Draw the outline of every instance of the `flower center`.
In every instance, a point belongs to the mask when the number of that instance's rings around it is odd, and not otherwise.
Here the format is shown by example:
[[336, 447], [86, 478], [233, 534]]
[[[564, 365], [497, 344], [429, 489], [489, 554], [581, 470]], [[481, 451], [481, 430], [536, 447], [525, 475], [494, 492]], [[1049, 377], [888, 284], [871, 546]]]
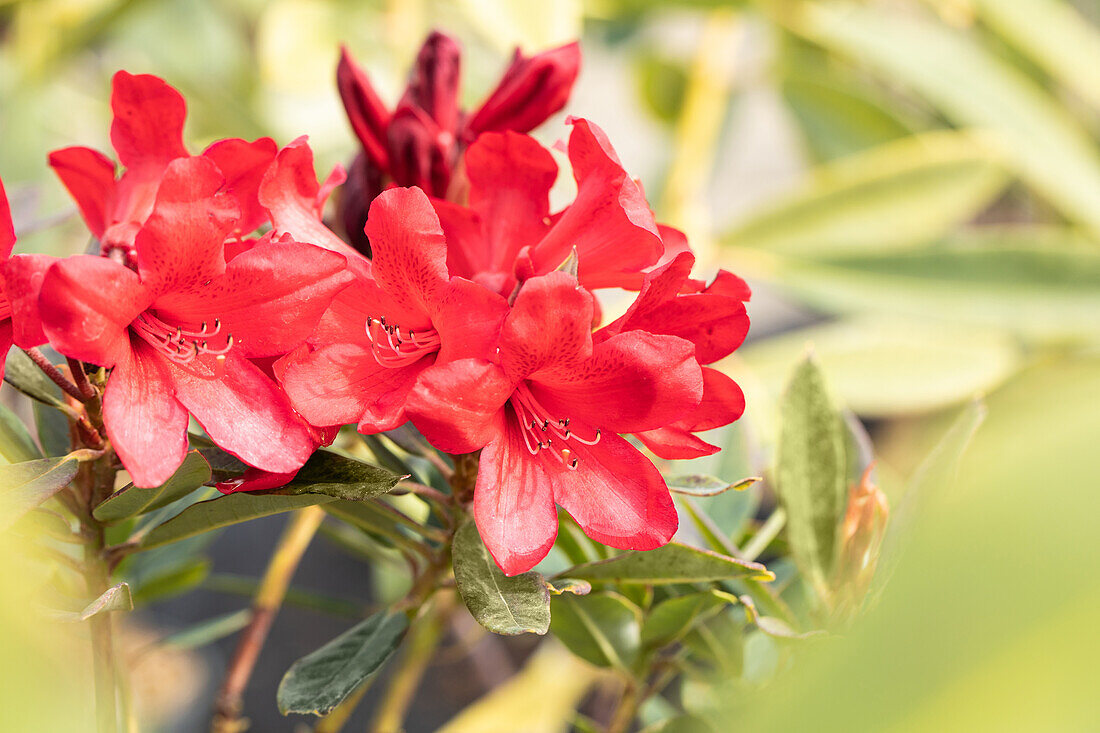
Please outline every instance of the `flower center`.
[[379, 365], [389, 368], [400, 368], [414, 363], [420, 359], [439, 350], [441, 342], [437, 331], [431, 327], [419, 331], [405, 330], [403, 333], [399, 326], [387, 323], [385, 317], [378, 318], [368, 317], [366, 325], [366, 334], [372, 344], [373, 354]]
[[225, 356], [233, 346], [233, 336], [227, 334], [224, 339], [224, 345], [220, 347], [210, 345], [207, 340], [221, 333], [222, 327], [219, 320], [214, 320], [213, 328], [209, 328], [207, 323], [203, 322], [199, 330], [189, 330], [166, 323], [147, 310], [141, 314], [131, 325], [132, 330], [145, 341], [173, 362], [183, 365], [188, 364], [201, 355], [215, 355], [219, 369], [225, 363]]
[[556, 457], [569, 469], [576, 469], [579, 461], [569, 446], [572, 441], [591, 446], [597, 444], [601, 438], [601, 430], [597, 427], [594, 437], [590, 439], [583, 438], [571, 431], [569, 417], [554, 417], [552, 413], [541, 405], [525, 384], [520, 384], [509, 400], [519, 421], [526, 446], [531, 455], [537, 455], [542, 449], [551, 449]]

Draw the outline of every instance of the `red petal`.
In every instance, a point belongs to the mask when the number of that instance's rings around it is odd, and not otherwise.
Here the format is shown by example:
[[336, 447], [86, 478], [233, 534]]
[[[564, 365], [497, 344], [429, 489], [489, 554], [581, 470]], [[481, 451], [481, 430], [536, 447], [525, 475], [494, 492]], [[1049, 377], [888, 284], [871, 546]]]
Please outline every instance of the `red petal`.
[[575, 246], [579, 255], [579, 275], [582, 284], [587, 284], [589, 278], [603, 277], [605, 273], [637, 272], [657, 262], [663, 251], [663, 245], [650, 209], [640, 188], [625, 172], [602, 130], [584, 120], [575, 120], [569, 143], [569, 154], [578, 188], [576, 199], [560, 216], [547, 236], [533, 248], [531, 255], [539, 273], [557, 268]]
[[127, 358], [130, 351], [130, 341], [127, 330], [130, 323], [152, 303], [153, 296], [141, 283], [136, 273], [105, 257], [82, 255], [58, 261], [50, 267], [43, 280], [39, 303], [43, 329], [52, 346], [67, 356], [108, 367]]
[[216, 483], [214, 487], [224, 494], [243, 492], [262, 491], [280, 488], [289, 483], [297, 475], [297, 471], [285, 473], [273, 473], [250, 467], [243, 475], [237, 478]]
[[484, 132], [511, 130], [518, 132], [528, 132], [562, 108], [568, 100], [580, 68], [580, 55], [579, 44], [575, 42], [527, 58], [517, 49], [512, 62], [498, 85], [483, 103], [467, 124], [472, 137]]
[[432, 317], [433, 325], [440, 336], [441, 346], [437, 358], [438, 363], [473, 357], [494, 359], [503, 322], [509, 311], [508, 304], [503, 297], [475, 283], [456, 277], [451, 280], [439, 309]]
[[545, 557], [554, 543], [558, 525], [552, 483], [556, 470], [546, 462], [553, 460], [542, 454], [533, 457], [527, 450], [514, 415], [510, 415], [505, 421], [507, 427], [481, 452], [473, 505], [473, 514], [481, 538], [503, 572], [510, 576], [529, 570]]
[[118, 71], [113, 78], [111, 103], [114, 119], [111, 130], [111, 140], [121, 162], [126, 168], [157, 167], [163, 169], [171, 160], [189, 155], [181, 140], [186, 114], [186, 104], [179, 92], [157, 77], [150, 75], [132, 75], [124, 71]]
[[484, 446], [496, 437], [503, 428], [501, 410], [511, 395], [515, 385], [498, 366], [482, 359], [464, 359], [444, 364], [437, 364], [424, 370], [407, 400], [406, 409], [409, 418], [432, 444], [440, 450], [455, 454], [472, 452]]
[[475, 212], [463, 206], [434, 197], [431, 202], [439, 218], [448, 247], [447, 267], [451, 274], [473, 280], [481, 273], [487, 271], [492, 261], [492, 251], [487, 245], [480, 218]]
[[0, 357], [0, 380], [3, 379], [7, 355], [12, 345], [12, 324], [10, 319], [0, 320], [0, 353], [3, 357]]
[[273, 164], [264, 175], [258, 191], [258, 201], [268, 212], [276, 234], [289, 233], [296, 241], [309, 243], [344, 254], [351, 260], [364, 260], [361, 256], [322, 223], [317, 204], [320, 187], [317, 181], [313, 160], [313, 154], [304, 137], [300, 137], [279, 151]]
[[158, 299], [155, 306], [160, 316], [171, 322], [196, 326], [202, 322], [220, 321], [224, 334], [231, 334], [242, 355], [251, 358], [280, 355], [292, 349], [310, 336], [334, 295], [353, 281], [343, 256], [311, 245], [288, 241], [258, 244], [230, 261], [224, 274], [209, 285], [187, 293], [170, 293]]
[[133, 351], [126, 353], [110, 374], [103, 400], [103, 414], [108, 437], [136, 486], [145, 488], [162, 485], [183, 462], [187, 449], [186, 431], [188, 419], [187, 412], [175, 397], [159, 355], [143, 342], [135, 338]]
[[367, 75], [352, 58], [346, 47], [341, 46], [341, 55], [337, 70], [337, 86], [351, 125], [364, 150], [374, 164], [383, 170], [388, 170], [389, 166], [386, 150], [387, 130], [390, 119], [389, 113], [373, 88]]
[[678, 526], [677, 515], [668, 489], [661, 475], [649, 460], [620, 436], [605, 433], [599, 443], [590, 447], [573, 441], [572, 449], [579, 462], [576, 470], [562, 470], [554, 479], [555, 500], [575, 519], [588, 536], [602, 543], [621, 549], [650, 550], [670, 542]]
[[635, 433], [635, 437], [639, 439], [649, 450], [659, 457], [668, 460], [687, 460], [712, 455], [720, 451], [719, 447], [706, 442], [689, 431], [675, 426], [667, 426], [659, 429]]
[[224, 241], [235, 227], [239, 217], [239, 209], [234, 199], [222, 191], [224, 178], [213, 161], [202, 157], [190, 157], [173, 161], [167, 169], [158, 191], [155, 207], [136, 239], [138, 269], [143, 283], [156, 293], [194, 289], [225, 272]]
[[316, 448], [306, 425], [291, 407], [285, 394], [255, 366], [242, 357], [230, 352], [226, 360], [222, 376], [214, 377], [213, 360], [194, 360], [185, 367], [168, 364], [167, 368], [178, 399], [204, 428], [212, 440], [224, 449], [251, 465], [275, 473], [295, 472], [308, 458]]
[[502, 364], [511, 378], [519, 380], [548, 367], [585, 360], [591, 355], [592, 345], [591, 324], [593, 308], [592, 295], [579, 287], [575, 278], [563, 272], [552, 272], [546, 275], [527, 280], [520, 291], [502, 329], [500, 343]]
[[528, 136], [509, 132], [484, 134], [467, 151], [465, 158], [470, 186], [470, 208], [477, 212], [483, 224], [482, 252], [476, 261], [480, 269], [498, 272], [510, 272], [520, 248], [540, 241], [548, 230], [549, 192], [557, 176], [557, 166], [549, 152]]
[[459, 114], [458, 100], [460, 80], [461, 48], [453, 38], [434, 30], [426, 39], [418, 53], [417, 59], [412, 71], [403, 103], [410, 103], [423, 110], [432, 118], [440, 130], [454, 134]]
[[13, 340], [20, 347], [29, 348], [41, 345], [48, 340], [43, 332], [39, 306], [39, 296], [46, 273], [57, 260], [47, 255], [33, 254], [23, 254], [14, 256], [4, 264], [0, 278], [0, 290], [6, 291], [10, 303], [14, 333]]
[[258, 200], [258, 188], [264, 175], [275, 159], [277, 147], [272, 138], [260, 138], [252, 142], [239, 139], [228, 139], [215, 142], [202, 153], [215, 162], [225, 178], [227, 190], [236, 198], [241, 209], [241, 217], [237, 227], [243, 235], [252, 232], [267, 221], [267, 213]]
[[440, 198], [446, 196], [451, 174], [450, 164], [452, 145], [447, 135], [427, 113], [404, 99], [395, 112], [389, 126], [387, 140], [391, 174], [394, 182], [400, 186], [416, 186]]
[[711, 368], [704, 367], [702, 371], [704, 386], [703, 398], [698, 408], [687, 418], [677, 423], [688, 430], [695, 431], [709, 430], [724, 426], [737, 420], [743, 415], [745, 407], [744, 393], [736, 382], [723, 373]]
[[286, 365], [283, 385], [295, 408], [306, 420], [315, 425], [339, 425], [358, 422], [364, 432], [379, 432], [397, 427], [406, 420], [404, 410], [406, 399], [417, 377], [429, 362], [419, 362], [403, 368], [393, 369], [380, 366], [369, 346], [344, 342], [326, 346]]
[[591, 358], [575, 365], [567, 363], [531, 376], [532, 391], [543, 406], [552, 412], [551, 417], [577, 419], [610, 432], [625, 433], [657, 428], [685, 417], [697, 407], [703, 395], [703, 378], [691, 344], [685, 340], [638, 331], [631, 331], [613, 337], [595, 346]]
[[101, 239], [112, 219], [116, 190], [116, 178], [115, 163], [99, 152], [85, 147], [70, 147], [51, 152], [48, 159], [49, 163], [77, 204], [83, 218], [93, 235]]
[[2, 181], [0, 181], [0, 260], [6, 259], [10, 255], [16, 240], [9, 205]]
[[381, 314], [404, 329], [421, 329], [431, 324], [427, 317], [439, 309], [449, 280], [446, 263], [447, 245], [437, 216], [423, 191], [413, 188], [393, 188], [382, 193], [371, 205], [366, 230], [373, 251], [372, 272], [378, 284], [401, 312]]

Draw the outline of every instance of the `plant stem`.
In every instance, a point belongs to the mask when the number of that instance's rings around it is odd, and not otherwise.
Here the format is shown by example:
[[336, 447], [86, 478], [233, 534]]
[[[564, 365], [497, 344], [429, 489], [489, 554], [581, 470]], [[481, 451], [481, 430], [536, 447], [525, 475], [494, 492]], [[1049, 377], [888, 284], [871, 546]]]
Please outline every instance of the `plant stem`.
[[80, 361], [67, 357], [67, 361], [71, 375], [75, 384], [84, 397], [85, 401], [90, 400], [96, 395], [96, 391], [89, 382]]
[[284, 599], [291, 580], [304, 554], [325, 516], [324, 510], [318, 506], [311, 506], [295, 512], [279, 540], [271, 557], [253, 601], [251, 620], [242, 632], [216, 700], [214, 716], [211, 727], [212, 733], [237, 733], [246, 729], [247, 723], [240, 720], [243, 695], [274, 619]]
[[607, 729], [607, 733], [628, 733], [637, 715], [638, 709], [642, 701], [638, 694], [638, 685], [633, 679], [626, 681], [624, 691], [617, 705]]
[[454, 602], [454, 593], [438, 593], [433, 602], [414, 623], [401, 660], [378, 707], [369, 730], [373, 733], [399, 733], [403, 728], [403, 723], [416, 691], [442, 637]]
[[22, 349], [46, 376], [68, 394], [82, 403], [88, 399], [77, 386], [60, 372], [39, 349], [35, 348]]
[[[97, 613], [89, 619], [92, 645], [93, 667], [96, 707], [97, 732], [102, 733], [114, 733], [118, 730], [117, 687], [114, 658], [114, 644], [110, 613]], [[100, 554], [103, 544], [102, 528], [100, 527], [97, 537], [85, 547], [85, 574], [89, 596], [96, 599], [108, 589], [107, 572]]]

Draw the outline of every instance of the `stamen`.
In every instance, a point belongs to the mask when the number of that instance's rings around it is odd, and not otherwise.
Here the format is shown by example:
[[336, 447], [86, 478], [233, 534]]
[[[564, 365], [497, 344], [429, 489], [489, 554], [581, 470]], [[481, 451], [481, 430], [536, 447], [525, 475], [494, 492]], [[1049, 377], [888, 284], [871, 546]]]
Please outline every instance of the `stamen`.
[[[400, 325], [387, 324], [385, 317], [376, 318], [370, 315], [366, 321], [366, 335], [372, 346], [373, 354], [380, 365], [389, 368], [398, 368], [410, 365], [424, 357], [439, 350], [441, 342], [437, 332], [429, 328], [418, 337], [410, 329], [403, 340]], [[386, 335], [375, 331], [376, 326]]]
[[[553, 418], [545, 407], [541, 405], [526, 385], [519, 385], [510, 401], [517, 416], [525, 444], [532, 455], [536, 455], [540, 449], [549, 448], [553, 445], [555, 437], [567, 445], [573, 440], [585, 445], [594, 445], [599, 442], [602, 436], [601, 429], [597, 428], [593, 438], [587, 439], [578, 436], [569, 429], [570, 418]], [[568, 470], [575, 470], [578, 466], [579, 460], [568, 446], [552, 452]]]
[[174, 363], [185, 366], [201, 355], [212, 355], [216, 357], [215, 378], [220, 377], [224, 372], [225, 355], [232, 349], [234, 342], [232, 335], [227, 335], [225, 345], [221, 347], [212, 347], [207, 339], [220, 333], [222, 327], [219, 319], [215, 319], [212, 330], [206, 322], [202, 323], [199, 330], [185, 328], [179, 324], [173, 326], [160, 319], [151, 311], [146, 311], [141, 314], [131, 324], [132, 331]]

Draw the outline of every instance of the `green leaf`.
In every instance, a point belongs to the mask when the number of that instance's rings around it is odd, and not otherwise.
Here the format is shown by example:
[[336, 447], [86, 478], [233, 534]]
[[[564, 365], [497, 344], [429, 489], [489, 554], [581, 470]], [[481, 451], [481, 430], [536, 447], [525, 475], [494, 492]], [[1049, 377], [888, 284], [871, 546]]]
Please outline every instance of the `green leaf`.
[[70, 424], [66, 415], [39, 402], [35, 401], [32, 406], [38, 439], [41, 446], [47, 457], [63, 456], [68, 453], [71, 447], [70, 430]]
[[13, 412], [4, 405], [0, 405], [0, 458], [9, 463], [20, 463], [42, 458], [41, 454], [23, 423]]
[[982, 138], [998, 148], [1004, 159], [1027, 181], [1070, 218], [1100, 233], [1100, 158], [1093, 140], [1058, 100], [1024, 74], [980, 44], [977, 34], [969, 35], [914, 16], [891, 13], [887, 9], [841, 2], [801, 4], [802, 13], [790, 14], [794, 30], [831, 49], [871, 65], [892, 82], [910, 86], [945, 113], [955, 123], [988, 131]]
[[159, 641], [160, 646], [184, 650], [200, 648], [235, 633], [248, 625], [252, 617], [252, 612], [250, 608], [246, 608], [211, 618], [170, 634]]
[[744, 627], [739, 614], [734, 614], [730, 608], [724, 612], [721, 611], [693, 626], [683, 638], [683, 645], [692, 652], [691, 662], [702, 662], [719, 671], [726, 677], [740, 677], [744, 661], [744, 646], [743, 633]]
[[0, 532], [7, 528], [24, 514], [45, 502], [69, 484], [77, 471], [79, 463], [76, 458], [67, 456], [60, 458], [50, 458], [34, 460], [0, 467]]
[[941, 237], [982, 210], [1005, 188], [1006, 178], [996, 164], [997, 157], [964, 132], [942, 131], [909, 137], [820, 167], [800, 190], [751, 215], [723, 237], [725, 244], [792, 255], [857, 253], [895, 249]]
[[778, 448], [776, 472], [779, 497], [787, 513], [787, 530], [793, 554], [803, 573], [817, 588], [828, 577], [835, 556], [838, 529], [845, 510], [847, 496], [845, 438], [840, 417], [829, 396], [823, 375], [813, 359], [807, 357], [796, 369], [789, 383], [781, 405], [781, 431]]
[[280, 682], [277, 693], [277, 699], [280, 712], [285, 715], [292, 713], [322, 715], [331, 711], [364, 681], [377, 671], [398, 647], [408, 628], [408, 619], [405, 614], [382, 611], [369, 617], [318, 649], [294, 663]]
[[640, 628], [642, 611], [636, 606], [619, 594], [604, 592], [581, 596], [566, 594], [554, 597], [552, 603], [551, 632], [576, 655], [593, 664], [603, 667], [627, 668], [636, 659], [641, 643]]
[[545, 634], [550, 625], [550, 593], [540, 573], [528, 572], [510, 577], [504, 575], [483, 543], [473, 522], [468, 520], [456, 531], [452, 552], [455, 579], [457, 587], [469, 611], [482, 626], [496, 634], [513, 635], [528, 633]]
[[564, 593], [570, 593], [581, 596], [589, 594], [592, 590], [591, 584], [587, 581], [568, 578], [557, 579], [552, 583], [545, 581], [549, 592], [554, 595], [560, 595]]
[[198, 451], [191, 451], [186, 456], [180, 467], [162, 486], [153, 488], [137, 488], [132, 483], [114, 493], [94, 509], [93, 514], [97, 520], [107, 523], [114, 523], [161, 508], [185, 496], [209, 481], [211, 477], [211, 467]]
[[729, 604], [728, 596], [707, 591], [670, 598], [656, 605], [645, 619], [642, 631], [642, 641], [644, 645], [654, 648], [666, 645], [679, 640], [694, 626]]
[[1083, 336], [1095, 339], [1100, 333], [1100, 248], [1095, 240], [1087, 239], [1067, 228], [1031, 226], [993, 226], [973, 230], [903, 252], [886, 251], [847, 257], [780, 258], [774, 261], [772, 274], [786, 289], [812, 305], [832, 312], [886, 311], [922, 317], [932, 316], [958, 322], [998, 327], [1033, 338], [1056, 342]]
[[225, 481], [238, 477], [246, 471], [248, 466], [237, 458], [225, 451], [210, 440], [207, 436], [189, 433], [188, 438], [191, 449], [199, 451], [209, 464], [214, 479], [218, 481]]
[[252, 494], [243, 492], [231, 494], [191, 505], [177, 515], [149, 531], [140, 541], [138, 549], [145, 550], [186, 539], [210, 531], [246, 521], [318, 504], [326, 504], [336, 500], [332, 497], [318, 494], [289, 495], [271, 494]]
[[210, 574], [211, 562], [207, 557], [192, 557], [173, 567], [169, 567], [166, 571], [144, 579], [133, 590], [133, 602], [139, 606], [183, 594], [201, 586]]
[[59, 387], [45, 375], [21, 349], [13, 348], [8, 353], [4, 375], [4, 379], [16, 389], [29, 397], [49, 406], [68, 409]]
[[579, 565], [562, 572], [560, 576], [585, 580], [623, 584], [667, 584], [715, 581], [746, 578], [769, 581], [775, 578], [762, 564], [740, 560], [713, 552], [676, 543], [671, 543], [649, 551], [630, 551], [605, 560]]
[[807, 632], [797, 632], [781, 619], [761, 615], [757, 609], [753, 600], [750, 596], [744, 595], [738, 599], [744, 607], [748, 621], [754, 624], [762, 633], [774, 638], [799, 641], [827, 636], [827, 632], [820, 630], [815, 630]]
[[743, 491], [762, 479], [758, 477], [749, 477], [733, 483], [723, 481], [712, 476], [704, 475], [683, 475], [666, 477], [666, 483], [672, 492], [701, 497], [710, 497], [719, 495], [729, 490]]
[[297, 474], [293, 480], [279, 491], [292, 494], [320, 494], [351, 501], [361, 501], [390, 492], [402, 477], [384, 469], [322, 449], [315, 452]]
[[129, 611], [133, 609], [133, 604], [129, 587], [127, 583], [118, 583], [105, 591], [97, 598], [91, 602], [81, 611], [76, 613], [58, 612], [54, 614], [57, 619], [66, 621], [77, 622], [86, 621], [96, 615], [113, 611]]

